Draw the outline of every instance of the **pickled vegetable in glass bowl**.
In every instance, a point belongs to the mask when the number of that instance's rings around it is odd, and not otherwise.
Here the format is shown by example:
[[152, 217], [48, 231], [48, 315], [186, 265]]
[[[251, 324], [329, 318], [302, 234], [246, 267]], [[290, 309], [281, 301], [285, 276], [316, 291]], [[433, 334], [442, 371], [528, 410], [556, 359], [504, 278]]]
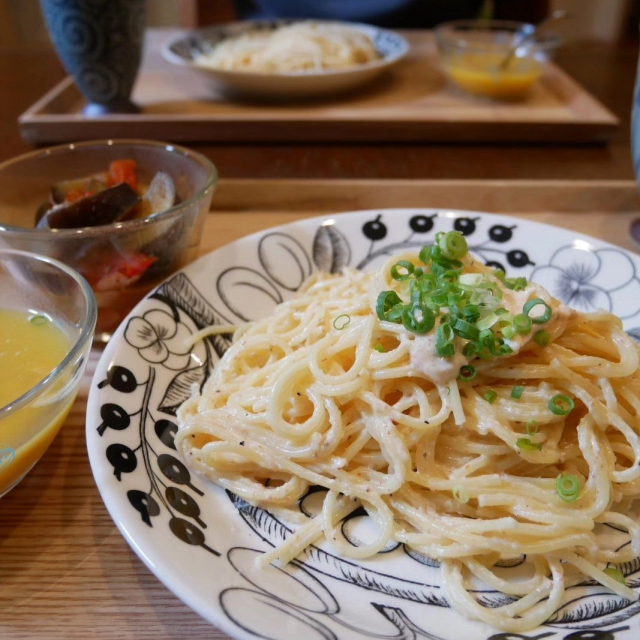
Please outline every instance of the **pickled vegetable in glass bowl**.
[[143, 218], [163, 212], [179, 203], [174, 183], [170, 175], [163, 171], [158, 171], [149, 183], [144, 183], [139, 179], [137, 161], [130, 159], [119, 159], [111, 162], [108, 170], [82, 177], [64, 180], [52, 185], [48, 200], [41, 205], [36, 213], [36, 227], [46, 229], [72, 229], [101, 226], [138, 218]]
[[174, 271], [195, 258], [201, 237], [202, 226], [217, 182], [217, 173], [212, 163], [202, 155], [181, 147], [153, 141], [123, 140], [107, 140], [65, 145], [34, 152], [0, 164], [0, 245], [50, 256], [71, 266], [86, 278], [96, 294], [99, 310], [96, 338], [106, 340], [138, 300]]

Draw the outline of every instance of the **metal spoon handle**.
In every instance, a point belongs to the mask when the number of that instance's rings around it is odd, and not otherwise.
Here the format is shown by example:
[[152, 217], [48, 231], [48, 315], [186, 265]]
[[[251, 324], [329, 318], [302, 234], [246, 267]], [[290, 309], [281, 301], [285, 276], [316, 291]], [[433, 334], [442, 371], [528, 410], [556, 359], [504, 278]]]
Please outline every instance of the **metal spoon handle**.
[[516, 52], [521, 46], [536, 35], [540, 30], [551, 22], [569, 17], [569, 12], [565, 10], [556, 10], [549, 17], [542, 21], [535, 27], [520, 33], [521, 34], [516, 34], [516, 41], [511, 47], [505, 57], [498, 66], [502, 71], [508, 67]]

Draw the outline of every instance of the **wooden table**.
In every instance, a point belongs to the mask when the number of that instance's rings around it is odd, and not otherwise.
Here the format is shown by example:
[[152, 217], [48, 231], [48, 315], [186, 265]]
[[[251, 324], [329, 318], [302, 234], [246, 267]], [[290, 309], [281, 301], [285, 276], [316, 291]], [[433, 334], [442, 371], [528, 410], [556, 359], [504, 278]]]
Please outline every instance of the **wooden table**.
[[[637, 55], [635, 45], [613, 46], [580, 43], [566, 48], [559, 56], [559, 63], [621, 118], [623, 125], [610, 146], [550, 146], [432, 145], [201, 145], [199, 149], [212, 158], [225, 178], [354, 178], [374, 180], [321, 182], [293, 181], [222, 181], [200, 247], [203, 253], [248, 233], [305, 216], [359, 208], [393, 206], [445, 206], [506, 212], [580, 230], [633, 249], [625, 230], [640, 210], [629, 150], [629, 115]], [[94, 352], [74, 408], [54, 444], [20, 486], [0, 501], [0, 637], [15, 640], [42, 638], [71, 640], [225, 638], [175, 598], [139, 561], [111, 522], [91, 476], [85, 447], [84, 420], [89, 382], [100, 352]], [[0, 77], [3, 81], [0, 104], [0, 161], [29, 150], [18, 135], [16, 117], [65, 75], [63, 69], [50, 50], [27, 52], [0, 49]], [[506, 184], [495, 179], [521, 179]], [[385, 182], [389, 178], [415, 180]], [[467, 182], [450, 182], [453, 177]]]
[[[197, 145], [199, 149], [214, 160], [224, 178], [381, 178], [538, 179], [629, 179], [634, 176], [629, 147], [629, 119], [638, 53], [636, 43], [610, 45], [599, 43], [574, 43], [560, 50], [558, 63], [621, 119], [622, 126], [609, 146], [492, 145], [352, 144], [247, 145], [243, 144]], [[64, 70], [50, 49], [28, 52], [2, 48], [0, 42], [0, 80], [3, 89], [0, 104], [0, 161], [30, 149], [19, 137], [16, 119], [21, 113], [64, 77]]]
[[[0, 500], [0, 638], [10, 640], [84, 640], [189, 638], [193, 640], [225, 637], [176, 599], [146, 568], [127, 545], [107, 513], [93, 480], [86, 452], [84, 426], [88, 388], [100, 351], [94, 351], [79, 395], [65, 426], [41, 461], [16, 489]], [[221, 183], [205, 228], [201, 250], [203, 254], [246, 234], [303, 217], [359, 208], [436, 206], [490, 210], [576, 229], [634, 250], [627, 233], [629, 222], [640, 214], [640, 204], [635, 181], [365, 181], [295, 181], [226, 180]]]

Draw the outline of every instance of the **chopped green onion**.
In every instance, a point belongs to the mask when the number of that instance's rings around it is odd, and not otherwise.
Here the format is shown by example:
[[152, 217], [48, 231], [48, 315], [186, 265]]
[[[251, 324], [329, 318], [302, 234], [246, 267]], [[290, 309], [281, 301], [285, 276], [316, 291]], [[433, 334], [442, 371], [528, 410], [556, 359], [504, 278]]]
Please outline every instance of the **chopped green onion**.
[[561, 394], [556, 394], [549, 400], [548, 407], [551, 412], [556, 415], [565, 416], [569, 414], [575, 407], [574, 401], [568, 396]]
[[460, 232], [456, 231], [450, 231], [436, 238], [437, 245], [445, 258], [454, 259], [458, 259], [464, 257], [468, 251], [468, 245], [466, 240]]
[[[535, 298], [524, 304], [523, 313], [531, 318], [533, 324], [545, 324], [550, 320], [552, 313], [552, 309], [545, 301], [540, 298]], [[535, 316], [531, 316], [530, 313], [536, 306], [542, 306], [544, 309], [542, 314]]]
[[438, 279], [442, 282], [446, 284], [454, 284], [458, 281], [459, 275], [455, 270], [448, 270], [443, 273], [439, 275]]
[[503, 337], [506, 339], [511, 339], [515, 337], [516, 333], [516, 331], [512, 325], [506, 325], [508, 326], [502, 328], [501, 332]]
[[433, 291], [431, 295], [431, 300], [436, 304], [442, 306], [447, 304], [448, 300], [448, 290], [440, 288]]
[[[496, 336], [491, 330], [486, 330], [481, 332], [479, 341], [482, 346], [489, 350], [490, 354], [495, 356], [502, 355], [506, 355], [512, 352], [511, 348], [503, 344], [503, 341]], [[502, 347], [506, 347], [507, 350], [501, 351]]]
[[425, 292], [430, 291], [434, 289], [437, 281], [435, 275], [431, 273], [426, 273], [418, 279], [417, 283], [421, 291]]
[[531, 451], [540, 451], [542, 448], [542, 443], [534, 443], [528, 438], [518, 438], [516, 442], [516, 446], [521, 449]]
[[527, 280], [523, 277], [518, 277], [516, 278], [505, 278], [502, 280], [506, 288], [517, 292], [524, 291], [527, 285]]
[[385, 353], [386, 351], [382, 344], [376, 344], [374, 347], [375, 350], [381, 353]]
[[464, 294], [461, 290], [460, 292], [449, 293], [448, 298], [448, 303], [450, 307], [460, 304], [464, 299]]
[[453, 343], [444, 343], [440, 345], [436, 344], [436, 352], [438, 356], [443, 357], [453, 357], [455, 354], [455, 349]]
[[49, 321], [49, 320], [46, 315], [40, 314], [38, 314], [31, 317], [30, 320], [31, 323], [36, 326], [46, 325]]
[[437, 289], [431, 292], [431, 302], [441, 307], [447, 304], [447, 291], [442, 289]]
[[524, 314], [519, 314], [514, 317], [513, 326], [516, 332], [520, 335], [526, 335], [531, 333], [533, 322], [532, 318]]
[[480, 317], [480, 310], [478, 306], [473, 304], [469, 304], [464, 307], [463, 311], [463, 315], [466, 320], [474, 324]]
[[453, 488], [452, 493], [455, 500], [460, 503], [465, 504], [469, 501], [469, 497], [468, 493], [464, 487], [457, 486]]
[[429, 332], [435, 325], [435, 315], [427, 308], [416, 305], [410, 308], [404, 307], [402, 315], [402, 321], [404, 325], [408, 330], [418, 334], [423, 334]]
[[524, 390], [524, 386], [516, 385], [518, 386], [514, 386], [511, 392], [511, 398], [517, 399], [521, 399]]
[[338, 330], [343, 330], [346, 326], [350, 324], [351, 318], [348, 314], [342, 314], [333, 320], [333, 327]]
[[458, 335], [464, 339], [471, 340], [476, 340], [480, 337], [480, 332], [478, 328], [472, 324], [462, 319], [457, 318], [453, 324], [453, 329], [454, 333]]
[[528, 435], [534, 435], [539, 432], [539, 426], [537, 422], [533, 420], [529, 420], [526, 424], [526, 430]]
[[500, 287], [493, 283], [488, 283], [485, 285], [478, 285], [474, 291], [472, 291], [469, 299], [472, 304], [476, 304], [487, 310], [491, 311], [499, 308], [503, 297], [503, 291]]
[[466, 357], [470, 357], [478, 353], [478, 348], [477, 344], [472, 342], [469, 342], [463, 346], [463, 355]]
[[493, 404], [499, 395], [493, 390], [490, 390], [486, 392], [485, 391], [484, 396], [485, 400], [491, 404]]
[[626, 579], [623, 573], [618, 568], [614, 567], [608, 567], [602, 571], [604, 573], [618, 582], [626, 586]]
[[450, 343], [453, 341], [455, 335], [451, 324], [447, 323], [442, 323], [438, 328], [436, 334], [436, 340], [437, 344], [441, 344]]
[[460, 368], [458, 376], [458, 379], [462, 381], [471, 381], [476, 377], [477, 373], [476, 368], [470, 365], [465, 365]]
[[551, 336], [547, 331], [541, 330], [534, 335], [534, 341], [541, 347], [545, 347], [549, 344]]
[[505, 344], [500, 344], [500, 345], [498, 349], [498, 355], [502, 356], [509, 355], [513, 353], [513, 350], [509, 345]]
[[402, 281], [406, 280], [413, 274], [415, 267], [410, 261], [401, 260], [391, 267], [390, 273], [392, 278], [398, 281]]
[[[433, 273], [437, 275], [449, 269], [458, 269], [462, 267], [463, 263], [455, 258], [451, 258], [445, 254], [437, 244], [430, 247], [430, 254], [432, 263], [431, 268]], [[436, 234], [436, 242], [438, 242], [438, 236], [441, 234]]]
[[476, 324], [476, 326], [481, 332], [490, 328], [500, 320], [500, 317], [495, 313], [491, 313], [480, 320]]
[[[528, 285], [525, 278], [507, 278], [503, 272], [496, 272], [496, 277], [502, 284], [484, 274], [463, 272], [464, 265], [462, 260], [469, 250], [466, 238], [458, 231], [436, 233], [433, 245], [423, 245], [419, 253], [421, 267], [408, 260], [399, 260], [390, 268], [390, 275], [395, 281], [408, 283], [397, 292], [392, 290], [381, 292], [376, 302], [376, 314], [380, 320], [404, 325], [407, 330], [416, 334], [427, 334], [437, 326], [435, 351], [439, 357], [452, 358], [459, 350], [468, 358], [490, 359], [513, 354], [513, 348], [507, 341], [519, 335], [526, 335], [532, 331], [533, 324], [545, 322], [550, 318], [551, 308], [539, 298], [527, 302], [524, 310], [515, 317], [501, 304], [506, 288], [520, 290]], [[459, 380], [475, 379], [475, 368], [469, 366], [459, 370]], [[346, 314], [334, 321], [334, 328], [341, 329], [351, 322]], [[534, 317], [528, 314], [541, 303], [546, 313]], [[491, 402], [495, 401], [497, 393], [488, 393]], [[457, 338], [461, 339], [460, 347], [456, 346]]]
[[[388, 315], [389, 311], [397, 305], [401, 304], [403, 302], [395, 291], [384, 291], [379, 294], [376, 304], [376, 311], [377, 315], [380, 320], [389, 320]], [[395, 320], [393, 321], [397, 322], [400, 320]]]
[[399, 324], [403, 323], [402, 322], [402, 316], [406, 306], [401, 303], [394, 306], [387, 314], [386, 319], [391, 322]]
[[580, 480], [577, 476], [568, 474], [560, 474], [556, 480], [555, 486], [557, 495], [563, 500], [567, 502], [572, 502], [576, 500], [580, 494], [581, 488]]
[[419, 258], [426, 266], [431, 260], [431, 255], [430, 246], [425, 245], [421, 249], [419, 253]]
[[459, 278], [459, 284], [470, 287], [474, 287], [481, 281], [486, 280], [486, 277], [482, 274], [462, 274]]

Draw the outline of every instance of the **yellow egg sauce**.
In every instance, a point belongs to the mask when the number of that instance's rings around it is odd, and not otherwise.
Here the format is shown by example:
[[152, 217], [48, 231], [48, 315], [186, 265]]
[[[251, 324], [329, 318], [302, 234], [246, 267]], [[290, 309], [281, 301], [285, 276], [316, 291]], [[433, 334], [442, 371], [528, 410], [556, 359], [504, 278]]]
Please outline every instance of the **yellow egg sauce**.
[[[17, 399], [46, 377], [60, 364], [71, 348], [70, 340], [63, 330], [44, 315], [9, 309], [0, 309], [0, 408], [4, 407]], [[22, 408], [0, 419], [0, 496], [11, 488], [24, 476], [43, 454], [59, 430], [74, 401], [60, 392], [64, 385], [58, 385], [57, 389], [52, 389]]]
[[540, 61], [533, 58], [521, 57], [512, 59], [506, 69], [501, 69], [500, 64], [504, 60], [505, 52], [470, 52], [453, 56], [445, 61], [444, 65], [447, 73], [453, 82], [463, 89], [474, 94], [501, 99], [514, 99], [524, 97], [542, 74], [542, 65]]

